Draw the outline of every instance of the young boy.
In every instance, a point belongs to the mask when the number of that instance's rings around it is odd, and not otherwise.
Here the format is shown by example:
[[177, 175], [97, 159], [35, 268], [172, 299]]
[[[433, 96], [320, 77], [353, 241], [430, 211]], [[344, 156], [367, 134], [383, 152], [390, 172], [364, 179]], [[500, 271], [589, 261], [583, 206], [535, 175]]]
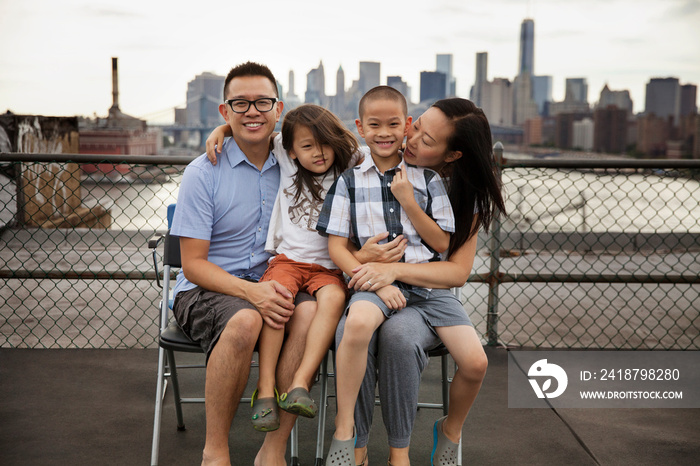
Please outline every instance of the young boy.
[[[455, 229], [453, 213], [443, 182], [437, 173], [431, 170], [404, 164], [400, 154], [401, 146], [412, 120], [407, 114], [406, 100], [400, 92], [388, 86], [379, 86], [368, 91], [360, 101], [357, 128], [370, 150], [371, 156], [366, 158], [363, 163], [343, 173], [328, 192], [317, 226], [317, 231], [329, 235], [329, 253], [335, 264], [350, 276], [360, 263], [353, 255], [354, 248], [360, 248], [369, 238], [388, 230], [390, 241], [402, 234], [408, 241], [402, 262], [417, 263], [440, 260], [440, 253], [447, 250], [451, 234]], [[390, 285], [379, 287], [370, 283], [370, 290], [355, 293], [350, 300], [344, 334], [336, 354], [337, 401], [336, 430], [326, 463], [331, 465], [334, 459], [344, 465], [348, 454], [354, 466], [354, 410], [359, 390], [365, 374], [368, 345], [374, 331], [388, 318], [411, 302], [428, 298], [430, 290], [396, 282]]]

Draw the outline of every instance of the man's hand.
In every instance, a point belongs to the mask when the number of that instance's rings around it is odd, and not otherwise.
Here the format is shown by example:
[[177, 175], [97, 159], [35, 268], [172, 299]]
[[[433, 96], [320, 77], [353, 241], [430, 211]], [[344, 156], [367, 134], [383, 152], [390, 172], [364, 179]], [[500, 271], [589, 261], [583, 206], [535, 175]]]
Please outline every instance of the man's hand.
[[403, 309], [406, 305], [406, 300], [403, 294], [400, 289], [392, 285], [388, 285], [376, 291], [376, 293], [390, 309], [394, 310], [398, 310]]
[[247, 289], [245, 299], [256, 307], [266, 324], [275, 329], [282, 329], [293, 313], [295, 307], [292, 298], [292, 294], [283, 286], [274, 280], [251, 284]]

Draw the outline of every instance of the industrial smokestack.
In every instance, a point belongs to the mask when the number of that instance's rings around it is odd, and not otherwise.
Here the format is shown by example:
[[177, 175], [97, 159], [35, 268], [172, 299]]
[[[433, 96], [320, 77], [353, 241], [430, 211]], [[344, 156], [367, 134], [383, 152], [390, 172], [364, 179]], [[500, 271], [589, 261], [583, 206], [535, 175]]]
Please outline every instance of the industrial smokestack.
[[113, 89], [112, 91], [113, 99], [113, 103], [112, 108], [119, 110], [119, 104], [118, 100], [119, 96], [118, 75], [118, 66], [117, 64], [118, 58], [112, 56], [112, 85]]

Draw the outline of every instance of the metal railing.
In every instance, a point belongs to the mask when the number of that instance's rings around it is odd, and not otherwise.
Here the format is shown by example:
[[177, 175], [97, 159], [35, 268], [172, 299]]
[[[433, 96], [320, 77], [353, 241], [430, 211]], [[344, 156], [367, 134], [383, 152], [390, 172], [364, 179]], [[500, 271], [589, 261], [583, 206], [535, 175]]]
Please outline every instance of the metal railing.
[[[700, 349], [700, 160], [523, 160], [511, 158], [500, 163], [508, 216], [494, 223], [488, 236], [481, 233], [473, 273], [462, 291], [463, 302], [485, 344], [534, 347]], [[1, 153], [0, 164], [0, 346], [37, 348], [156, 347], [158, 290], [146, 239], [165, 230], [166, 206], [176, 200], [181, 174], [190, 157]], [[498, 143], [494, 149], [499, 161], [503, 150]]]

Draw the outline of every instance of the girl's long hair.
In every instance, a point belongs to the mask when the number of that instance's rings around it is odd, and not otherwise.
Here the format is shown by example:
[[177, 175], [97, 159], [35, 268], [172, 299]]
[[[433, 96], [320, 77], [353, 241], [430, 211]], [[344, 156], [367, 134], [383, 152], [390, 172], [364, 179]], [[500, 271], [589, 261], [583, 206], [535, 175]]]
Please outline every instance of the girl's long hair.
[[[491, 129], [484, 112], [471, 101], [460, 98], [448, 98], [436, 102], [433, 106], [442, 111], [453, 125], [453, 130], [448, 142], [448, 151], [461, 151], [462, 157], [444, 166], [442, 175], [449, 179], [448, 193], [455, 217], [456, 229], [450, 240], [449, 255], [453, 254], [482, 227], [487, 231], [494, 217], [505, 213], [505, 206], [501, 191], [501, 185], [493, 155]], [[478, 223], [473, 220], [478, 217]]]
[[[312, 104], [305, 104], [291, 110], [285, 115], [282, 126], [282, 143], [285, 150], [290, 154], [293, 149], [293, 145], [295, 129], [299, 126], [305, 126], [311, 131], [317, 144], [322, 145], [328, 145], [333, 149], [335, 157], [333, 164], [329, 172], [335, 179], [348, 168], [353, 154], [358, 150], [358, 143], [356, 138], [338, 118], [333, 113], [322, 107]], [[323, 202], [321, 180], [324, 175], [317, 175], [303, 168], [297, 159], [293, 159], [298, 168], [294, 179], [295, 195], [295, 201], [299, 199], [303, 187], [306, 186], [316, 201]]]

